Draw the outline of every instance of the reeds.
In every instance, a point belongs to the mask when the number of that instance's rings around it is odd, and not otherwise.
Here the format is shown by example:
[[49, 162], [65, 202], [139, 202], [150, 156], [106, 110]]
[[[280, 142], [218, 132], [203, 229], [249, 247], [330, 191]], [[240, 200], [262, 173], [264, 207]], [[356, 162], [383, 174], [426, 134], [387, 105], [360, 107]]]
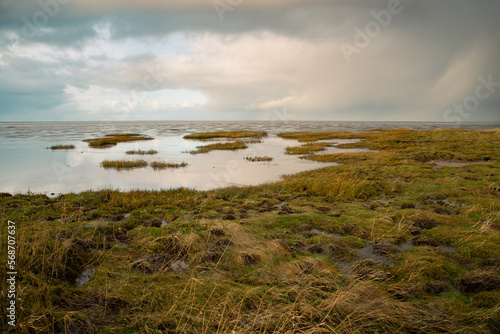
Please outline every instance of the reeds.
[[158, 151], [151, 149], [149, 150], [130, 150], [125, 153], [128, 155], [153, 155], [158, 154]]
[[148, 163], [144, 160], [132, 160], [134, 161], [126, 160], [103, 160], [105, 161], [101, 162], [101, 166], [106, 169], [118, 169], [116, 170], [129, 169], [140, 168], [148, 166]]
[[114, 146], [122, 142], [129, 142], [138, 141], [153, 140], [154, 138], [142, 136], [140, 134], [130, 133], [124, 134], [109, 134], [104, 137], [100, 138], [82, 140], [89, 143], [89, 147], [96, 148], [106, 148]]
[[75, 149], [75, 146], [73, 145], [55, 145], [48, 147], [48, 149], [55, 150], [68, 150]]
[[273, 157], [265, 156], [256, 156], [252, 157], [244, 157], [244, 159], [249, 161], [252, 162], [268, 162], [273, 160], [274, 159]]
[[212, 151], [221, 150], [236, 150], [245, 149], [249, 147], [242, 141], [238, 141], [222, 143], [208, 144], [210, 145], [197, 146], [197, 150], [193, 150], [188, 153], [195, 154], [201, 154], [208, 153]]
[[158, 169], [177, 168], [181, 168], [189, 166], [187, 165], [189, 164], [185, 162], [177, 163], [168, 162], [154, 161], [155, 162], [151, 162], [150, 166], [154, 169], [156, 170]]

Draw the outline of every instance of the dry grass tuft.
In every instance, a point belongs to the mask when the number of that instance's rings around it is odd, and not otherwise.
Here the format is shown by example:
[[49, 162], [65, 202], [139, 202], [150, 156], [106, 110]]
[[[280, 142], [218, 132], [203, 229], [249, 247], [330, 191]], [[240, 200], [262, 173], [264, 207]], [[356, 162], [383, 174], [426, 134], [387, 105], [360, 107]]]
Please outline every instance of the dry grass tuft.
[[75, 149], [75, 146], [73, 145], [54, 145], [50, 147], [49, 148], [49, 149], [54, 150], [68, 150]]
[[267, 156], [255, 156], [253, 157], [247, 157], [243, 158], [251, 162], [268, 162], [273, 160], [274, 158]]
[[104, 160], [101, 164], [102, 167], [106, 169], [115, 169], [119, 170], [126, 169], [130, 169], [146, 167], [148, 164], [146, 161], [142, 160], [129, 161], [127, 160]]
[[152, 149], [147, 151], [143, 150], [130, 150], [125, 153], [128, 155], [154, 155], [158, 153], [158, 151]]
[[161, 169], [174, 168], [178, 168], [187, 167], [188, 165], [189, 164], [185, 162], [179, 163], [175, 163], [167, 162], [155, 161], [150, 164], [150, 166], [154, 169]]

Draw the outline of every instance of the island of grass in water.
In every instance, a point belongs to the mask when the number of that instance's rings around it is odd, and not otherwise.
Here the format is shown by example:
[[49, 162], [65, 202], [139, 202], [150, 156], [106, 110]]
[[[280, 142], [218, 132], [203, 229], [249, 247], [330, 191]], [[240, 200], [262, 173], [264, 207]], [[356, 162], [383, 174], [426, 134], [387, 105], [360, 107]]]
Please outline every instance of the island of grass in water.
[[[500, 174], [500, 134], [499, 130], [485, 131], [441, 130], [427, 131], [390, 130], [355, 133], [326, 132], [318, 133], [287, 133], [280, 136], [290, 139], [290, 153], [301, 154], [304, 159], [341, 162], [342, 164], [288, 176], [279, 182], [250, 187], [233, 187], [202, 192], [182, 188], [166, 191], [91, 191], [52, 198], [35, 194], [2, 195], [0, 199], [2, 218], [1, 240], [6, 240], [6, 220], [16, 222], [18, 285], [18, 332], [159, 333], [392, 333], [428, 332], [496, 333], [500, 330]], [[358, 153], [321, 154], [322, 141], [338, 138], [363, 138], [361, 142], [345, 146], [367, 148], [373, 151]], [[8, 256], [2, 251], [0, 260], [5, 264]], [[3, 315], [1, 328], [7, 328]]]

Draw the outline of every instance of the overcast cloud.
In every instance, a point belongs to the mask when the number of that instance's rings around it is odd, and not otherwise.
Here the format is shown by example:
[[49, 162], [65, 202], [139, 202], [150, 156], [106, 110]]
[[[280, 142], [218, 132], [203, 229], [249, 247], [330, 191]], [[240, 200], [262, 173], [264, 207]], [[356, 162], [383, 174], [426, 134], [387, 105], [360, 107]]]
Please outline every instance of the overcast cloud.
[[0, 121], [58, 120], [153, 120], [270, 119], [284, 117], [291, 119], [359, 120], [466, 121], [500, 122], [500, 2], [496, 0], [443, 0], [439, 1], [395, 0], [266, 0], [150, 0], [144, 1], [122, 0], [0, 0]]

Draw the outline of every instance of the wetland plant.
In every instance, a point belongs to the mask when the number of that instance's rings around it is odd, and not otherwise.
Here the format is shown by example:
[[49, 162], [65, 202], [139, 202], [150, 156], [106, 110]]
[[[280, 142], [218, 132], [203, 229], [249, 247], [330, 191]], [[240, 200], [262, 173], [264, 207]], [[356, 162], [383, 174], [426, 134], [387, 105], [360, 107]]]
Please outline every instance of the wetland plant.
[[146, 161], [142, 160], [128, 161], [130, 160], [103, 160], [105, 161], [101, 162], [101, 166], [106, 169], [115, 169], [119, 170], [126, 169], [130, 169], [146, 167], [148, 164]]

